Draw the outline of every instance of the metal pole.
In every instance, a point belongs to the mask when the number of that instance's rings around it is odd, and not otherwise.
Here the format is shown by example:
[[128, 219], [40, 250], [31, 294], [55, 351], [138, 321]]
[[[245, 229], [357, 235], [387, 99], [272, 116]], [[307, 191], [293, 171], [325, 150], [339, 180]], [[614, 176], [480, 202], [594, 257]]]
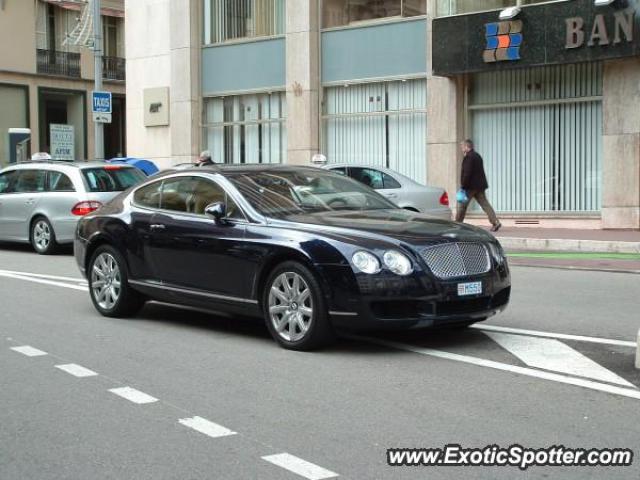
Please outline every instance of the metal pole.
[[[94, 91], [102, 91], [103, 87], [103, 54], [101, 4], [101, 0], [93, 0], [93, 10], [94, 42], [95, 82]], [[94, 141], [95, 147], [95, 160], [104, 160], [104, 125], [98, 122], [94, 122], [95, 130], [95, 137]]]

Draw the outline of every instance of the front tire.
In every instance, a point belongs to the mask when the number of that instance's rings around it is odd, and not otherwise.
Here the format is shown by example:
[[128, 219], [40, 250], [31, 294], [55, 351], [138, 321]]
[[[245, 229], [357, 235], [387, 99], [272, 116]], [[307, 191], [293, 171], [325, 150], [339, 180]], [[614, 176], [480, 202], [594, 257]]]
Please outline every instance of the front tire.
[[144, 306], [144, 298], [141, 294], [130, 287], [128, 283], [128, 274], [126, 264], [121, 254], [114, 248], [108, 245], [104, 245], [97, 248], [90, 261], [87, 275], [91, 299], [95, 307], [104, 317], [126, 317], [134, 315]]
[[299, 262], [287, 261], [277, 266], [271, 273], [266, 281], [262, 304], [266, 324], [272, 336], [283, 348], [301, 351], [313, 350], [330, 343], [334, 337], [333, 330], [329, 319], [325, 301], [320, 285], [315, 276], [308, 268]]
[[58, 245], [53, 227], [47, 218], [43, 217], [38, 217], [32, 222], [30, 236], [32, 246], [37, 253], [43, 255], [52, 255], [57, 251]]

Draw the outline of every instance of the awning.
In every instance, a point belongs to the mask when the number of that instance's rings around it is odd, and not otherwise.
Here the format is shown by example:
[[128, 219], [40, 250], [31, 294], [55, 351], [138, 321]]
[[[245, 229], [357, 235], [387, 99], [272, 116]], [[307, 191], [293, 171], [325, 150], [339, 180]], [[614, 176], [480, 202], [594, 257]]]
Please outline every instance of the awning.
[[[44, 2], [49, 3], [68, 10], [80, 11], [88, 2], [76, 0], [44, 0]], [[101, 15], [106, 16], [124, 18], [124, 12], [125, 11], [111, 8], [101, 8]]]

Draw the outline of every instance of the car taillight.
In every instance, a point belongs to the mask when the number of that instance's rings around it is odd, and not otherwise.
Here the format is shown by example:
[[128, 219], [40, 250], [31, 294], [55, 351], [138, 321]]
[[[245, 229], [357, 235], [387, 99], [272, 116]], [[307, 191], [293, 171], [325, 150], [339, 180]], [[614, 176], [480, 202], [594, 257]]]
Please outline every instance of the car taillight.
[[77, 216], [83, 216], [88, 214], [98, 209], [102, 206], [102, 203], [97, 201], [82, 201], [73, 206], [71, 213]]
[[445, 206], [449, 206], [449, 202], [448, 193], [445, 191], [441, 196], [439, 201], [441, 205]]

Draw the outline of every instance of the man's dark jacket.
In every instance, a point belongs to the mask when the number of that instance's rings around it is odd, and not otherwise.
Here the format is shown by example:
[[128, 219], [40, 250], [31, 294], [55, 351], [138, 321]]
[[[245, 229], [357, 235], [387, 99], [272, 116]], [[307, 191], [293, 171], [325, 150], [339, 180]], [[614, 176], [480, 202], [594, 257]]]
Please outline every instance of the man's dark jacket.
[[461, 182], [461, 186], [464, 190], [471, 191], [483, 191], [489, 188], [483, 165], [483, 159], [478, 153], [471, 149], [465, 156], [462, 163]]

